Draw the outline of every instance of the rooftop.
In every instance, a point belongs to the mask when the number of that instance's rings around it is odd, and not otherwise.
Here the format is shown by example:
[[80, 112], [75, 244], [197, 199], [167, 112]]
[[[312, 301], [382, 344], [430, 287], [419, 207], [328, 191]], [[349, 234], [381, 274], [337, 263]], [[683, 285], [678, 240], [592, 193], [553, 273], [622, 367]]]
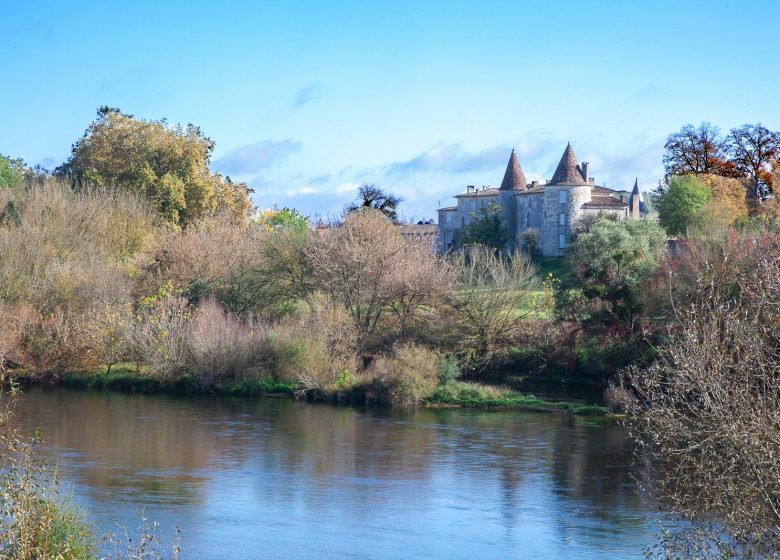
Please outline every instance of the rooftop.
[[564, 152], [553, 176], [548, 185], [587, 185], [588, 183], [581, 171], [571, 144], [569, 143]]

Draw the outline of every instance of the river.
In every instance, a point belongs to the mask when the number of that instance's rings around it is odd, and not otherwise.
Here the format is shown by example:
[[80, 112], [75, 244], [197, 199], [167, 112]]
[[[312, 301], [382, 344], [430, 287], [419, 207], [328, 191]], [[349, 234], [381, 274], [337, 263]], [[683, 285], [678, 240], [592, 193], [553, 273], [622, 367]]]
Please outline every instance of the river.
[[605, 420], [556, 414], [462, 410], [381, 410], [317, 405], [267, 398], [172, 397], [31, 387], [23, 395], [17, 418], [28, 430], [40, 425], [44, 430], [47, 456], [58, 465], [62, 480], [102, 532], [123, 524], [132, 530], [140, 524], [141, 512], [159, 523], [166, 540], [181, 528], [183, 558], [211, 560], [341, 558], [372, 559], [543, 558], [613, 559], [638, 558], [653, 536], [652, 510], [639, 498], [629, 471], [631, 445], [623, 428]]

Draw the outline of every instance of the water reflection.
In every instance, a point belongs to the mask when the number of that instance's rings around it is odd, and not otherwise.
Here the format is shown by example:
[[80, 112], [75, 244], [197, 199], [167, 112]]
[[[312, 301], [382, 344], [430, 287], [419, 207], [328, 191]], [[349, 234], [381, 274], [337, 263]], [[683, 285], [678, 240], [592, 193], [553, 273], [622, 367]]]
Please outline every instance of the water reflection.
[[613, 424], [552, 414], [495, 413], [455, 410], [417, 411], [382, 411], [309, 405], [274, 399], [180, 398], [32, 388], [24, 397], [18, 417], [26, 427], [43, 426], [49, 451], [58, 462], [64, 479], [73, 483], [76, 496], [105, 529], [115, 522], [136, 526], [140, 507], [165, 527], [180, 526], [184, 532], [184, 548], [190, 558], [306, 558], [330, 555], [351, 558], [473, 558], [477, 553], [488, 557], [605, 558], [637, 557], [650, 536], [645, 507], [638, 498], [627, 470], [631, 449], [624, 430]]

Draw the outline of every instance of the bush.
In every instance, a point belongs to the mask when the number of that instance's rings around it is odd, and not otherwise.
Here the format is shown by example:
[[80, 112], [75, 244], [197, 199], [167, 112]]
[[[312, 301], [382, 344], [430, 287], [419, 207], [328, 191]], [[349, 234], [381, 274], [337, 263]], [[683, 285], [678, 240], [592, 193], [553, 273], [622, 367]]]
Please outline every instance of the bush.
[[146, 303], [135, 318], [129, 331], [129, 346], [131, 350], [131, 356], [136, 363], [142, 362], [149, 366], [151, 370], [163, 380], [171, 379], [184, 372], [188, 348], [187, 340], [190, 333], [191, 313], [185, 299], [172, 295], [166, 295], [159, 299]]
[[255, 323], [244, 324], [224, 311], [212, 296], [199, 305], [192, 322], [187, 340], [187, 351], [185, 359], [185, 369], [204, 387], [211, 387], [223, 381], [234, 379], [242, 379], [249, 370], [257, 366], [261, 360], [266, 337], [265, 327]]
[[372, 378], [370, 399], [385, 404], [397, 407], [411, 407], [419, 404], [436, 390], [440, 377], [440, 356], [435, 352], [426, 348], [408, 344], [396, 347], [394, 353], [391, 357], [378, 357], [367, 372]]

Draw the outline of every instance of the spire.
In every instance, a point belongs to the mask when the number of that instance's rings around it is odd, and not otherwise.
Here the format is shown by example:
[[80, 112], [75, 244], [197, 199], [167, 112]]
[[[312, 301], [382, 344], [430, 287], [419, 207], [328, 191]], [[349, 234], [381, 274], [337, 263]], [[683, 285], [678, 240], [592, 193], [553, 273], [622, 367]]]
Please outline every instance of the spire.
[[555, 172], [549, 184], [552, 185], [588, 185], [587, 181], [584, 179], [572, 147], [570, 143], [568, 143]]
[[636, 177], [634, 186], [629, 199], [629, 203], [630, 215], [637, 218], [647, 213], [647, 208], [644, 202], [641, 189], [639, 188], [638, 181]]
[[500, 187], [500, 190], [517, 190], [515, 191], [525, 190], [528, 188], [526, 179], [519, 162], [513, 149], [508, 162], [505, 174]]

